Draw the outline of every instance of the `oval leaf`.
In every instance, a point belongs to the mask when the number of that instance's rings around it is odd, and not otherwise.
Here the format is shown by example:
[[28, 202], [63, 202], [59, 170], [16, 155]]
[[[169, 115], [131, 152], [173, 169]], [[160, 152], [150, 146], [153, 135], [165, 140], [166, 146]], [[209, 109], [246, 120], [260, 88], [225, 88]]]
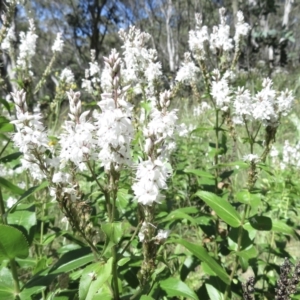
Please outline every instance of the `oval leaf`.
[[219, 300], [223, 300], [224, 298], [223, 294], [212, 285], [207, 283], [208, 284], [205, 284], [206, 289], [210, 297], [210, 299]]
[[79, 289], [79, 300], [92, 300], [98, 293], [99, 297], [101, 295], [100, 291], [105, 288], [111, 276], [112, 267], [112, 263], [113, 259], [111, 257], [106, 263], [102, 263], [98, 262], [90, 265], [85, 268], [83, 272], [80, 280]]
[[238, 213], [230, 203], [214, 194], [209, 192], [203, 191], [199, 191], [194, 195], [196, 195], [202, 199], [207, 205], [215, 211], [219, 218], [223, 220], [226, 223], [233, 227], [239, 227], [241, 223], [240, 221], [241, 221], [240, 217]]
[[194, 291], [191, 290], [185, 283], [178, 279], [174, 278], [169, 278], [160, 282], [160, 286], [167, 294], [170, 297], [177, 296], [175, 297], [181, 296], [185, 297], [188, 299], [192, 299], [199, 300], [197, 296]]
[[249, 219], [249, 221], [252, 227], [257, 230], [262, 231], [270, 231], [272, 228], [272, 219], [268, 217], [264, 216], [261, 216], [255, 215]]
[[182, 239], [178, 240], [176, 240], [172, 242], [180, 244], [182, 245], [187, 249], [194, 255], [202, 261], [206, 263], [216, 275], [220, 277], [221, 280], [227, 284], [230, 284], [230, 280], [228, 275], [224, 270], [207, 252], [204, 248], [196, 244], [194, 244]]
[[22, 233], [22, 232], [15, 228], [7, 225], [0, 225], [0, 261], [4, 260], [5, 259], [13, 259], [17, 257], [24, 258], [26, 258], [29, 254], [29, 246], [27, 241], [25, 237]]
[[7, 220], [9, 224], [14, 225], [22, 226], [23, 227], [29, 232], [30, 228], [36, 225], [36, 216], [35, 212], [29, 209], [27, 210], [18, 210], [13, 213], [8, 215]]
[[285, 234], [287, 235], [291, 235], [292, 236], [298, 240], [298, 237], [293, 228], [292, 228], [282, 221], [278, 220], [272, 220], [272, 231]]

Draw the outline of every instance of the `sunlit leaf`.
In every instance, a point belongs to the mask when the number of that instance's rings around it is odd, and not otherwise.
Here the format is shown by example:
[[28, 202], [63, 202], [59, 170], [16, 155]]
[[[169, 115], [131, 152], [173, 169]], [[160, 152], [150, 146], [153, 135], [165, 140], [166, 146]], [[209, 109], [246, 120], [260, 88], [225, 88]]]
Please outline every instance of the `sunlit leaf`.
[[185, 283], [178, 279], [174, 278], [168, 278], [168, 279], [161, 281], [160, 282], [160, 287], [166, 292], [169, 297], [180, 296], [185, 297], [188, 299], [193, 299], [197, 300], [199, 299], [193, 290], [190, 289]]
[[4, 259], [13, 259], [17, 257], [24, 258], [26, 258], [29, 254], [29, 246], [27, 241], [25, 237], [21, 231], [13, 227], [6, 225], [0, 225], [0, 262]]
[[182, 239], [171, 241], [174, 243], [180, 244], [186, 248], [187, 249], [201, 261], [205, 262], [216, 275], [220, 277], [221, 280], [227, 284], [231, 283], [228, 275], [222, 267], [218, 263], [218, 262], [211, 257], [206, 250], [206, 249], [201, 246], [187, 241]]
[[211, 209], [213, 209], [220, 219], [221, 219], [226, 223], [233, 227], [239, 227], [241, 223], [240, 215], [238, 213], [235, 209], [230, 203], [214, 194], [209, 192], [203, 191], [199, 191], [194, 195], [196, 195], [202, 199]]

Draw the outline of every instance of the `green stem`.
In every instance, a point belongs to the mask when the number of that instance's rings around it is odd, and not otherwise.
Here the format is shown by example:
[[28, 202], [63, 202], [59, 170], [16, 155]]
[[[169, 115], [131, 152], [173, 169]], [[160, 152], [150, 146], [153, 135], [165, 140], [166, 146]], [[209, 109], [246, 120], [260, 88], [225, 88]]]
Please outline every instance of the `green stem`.
[[45, 223], [44, 220], [46, 205], [45, 201], [43, 199], [42, 208], [42, 217], [40, 231], [41, 231], [40, 234], [40, 244], [39, 255], [40, 257], [42, 252], [43, 254], [43, 243], [44, 227]]
[[237, 249], [235, 257], [234, 263], [230, 276], [230, 281], [226, 288], [224, 295], [224, 300], [227, 300], [231, 289], [231, 284], [236, 273], [239, 263], [239, 258], [238, 254], [241, 250], [242, 239], [243, 235], [243, 226], [245, 222], [246, 217], [248, 214], [248, 205], [245, 205], [244, 208], [243, 214], [241, 220], [241, 224], [239, 228], [239, 230], [237, 242]]
[[[119, 174], [115, 171], [113, 166], [112, 165], [112, 170], [110, 174], [110, 181], [111, 195], [112, 201], [111, 206], [111, 210], [109, 215], [110, 223], [113, 224], [115, 220], [116, 206], [116, 202], [118, 187], [118, 182]], [[112, 265], [113, 287], [114, 296], [114, 300], [118, 300], [120, 299], [118, 283], [118, 272], [117, 268], [118, 258], [117, 249], [118, 245], [114, 245], [112, 248], [112, 256], [113, 260]]]
[[16, 264], [15, 259], [10, 259], [10, 263], [11, 271], [13, 277], [15, 288], [16, 295], [17, 294], [21, 293], [20, 292], [20, 287]]
[[3, 199], [1, 187], [0, 188], [0, 212], [2, 223], [3, 224], [7, 224], [7, 221], [5, 211], [4, 201]]
[[3, 148], [0, 152], [0, 157], [1, 157], [5, 150], [8, 146], [11, 141], [11, 139], [9, 139]]
[[120, 299], [119, 294], [118, 280], [117, 265], [118, 260], [117, 257], [117, 245], [114, 245], [112, 248], [112, 255], [113, 259], [112, 266], [113, 280], [113, 284], [114, 290], [113, 288], [114, 294], [114, 300], [118, 300]]
[[121, 257], [125, 252], [126, 250], [133, 240], [138, 233], [141, 227], [142, 223], [142, 221], [141, 221], [136, 228], [133, 234], [130, 239], [125, 246], [120, 254]]
[[215, 188], [216, 194], [218, 191], [218, 178], [219, 174], [218, 165], [218, 161], [219, 139], [219, 111], [217, 108], [216, 113], [216, 121], [215, 128], [216, 144], [215, 148], [216, 152], [214, 156], [215, 172]]

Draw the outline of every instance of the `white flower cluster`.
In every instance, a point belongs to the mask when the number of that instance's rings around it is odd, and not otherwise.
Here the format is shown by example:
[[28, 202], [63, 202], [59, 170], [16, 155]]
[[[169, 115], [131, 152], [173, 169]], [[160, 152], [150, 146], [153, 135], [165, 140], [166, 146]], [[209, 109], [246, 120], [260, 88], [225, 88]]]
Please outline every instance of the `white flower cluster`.
[[116, 50], [112, 50], [111, 54], [108, 58], [104, 58], [105, 62], [105, 67], [110, 77], [106, 81], [110, 84], [101, 96], [102, 100], [98, 104], [101, 110], [101, 113], [94, 112], [93, 117], [90, 121], [86, 119], [90, 111], [81, 112], [80, 92], [69, 92], [68, 96], [70, 104], [70, 112], [69, 116], [71, 120], [65, 122], [64, 131], [60, 137], [61, 151], [60, 156], [62, 169], [68, 161], [72, 162], [81, 170], [86, 170], [86, 161], [99, 159], [106, 170], [110, 170], [113, 163], [115, 170], [121, 168], [122, 165], [131, 165], [131, 156], [130, 145], [133, 135], [133, 127], [131, 121], [131, 115], [132, 107], [124, 98], [127, 88], [120, 89], [120, 80], [121, 60]]
[[[171, 173], [171, 168], [168, 166], [167, 161], [168, 156], [173, 147], [173, 143], [165, 143], [168, 145], [164, 145], [165, 140], [172, 137], [174, 133], [176, 120], [177, 120], [176, 111], [177, 110], [167, 111], [167, 109], [170, 104], [170, 99], [171, 95], [170, 91], [166, 91], [160, 94], [160, 103], [161, 111], [154, 107], [152, 110], [151, 119], [147, 126], [144, 130], [144, 134], [146, 138], [145, 147], [145, 152], [149, 157], [147, 161], [140, 162], [137, 169], [136, 178], [136, 182], [132, 187], [136, 198], [139, 203], [150, 206], [155, 203], [159, 203], [163, 197], [161, 194], [161, 190], [167, 188], [166, 181]], [[156, 148], [156, 155], [160, 155], [155, 159], [152, 158]]]
[[146, 83], [151, 86], [153, 85], [153, 81], [157, 79], [162, 75], [161, 66], [160, 62], [156, 62], [157, 58], [157, 53], [155, 49], [147, 49], [146, 46], [147, 43], [151, 37], [149, 33], [142, 32], [134, 27], [130, 27], [128, 34], [122, 28], [119, 32], [119, 34], [124, 43], [123, 47], [124, 49], [124, 61], [125, 63], [123, 73], [124, 78], [129, 82], [133, 82]]
[[199, 73], [200, 73], [200, 69], [195, 65], [191, 58], [191, 54], [188, 52], [187, 51], [184, 55], [184, 61], [182, 65], [178, 71], [175, 80], [178, 80], [176, 81], [181, 82], [187, 84], [196, 80]]
[[157, 203], [161, 203], [161, 201], [164, 197], [161, 194], [160, 189], [166, 189], [167, 187], [166, 181], [170, 174], [170, 170], [167, 166], [161, 159], [157, 159], [153, 162], [150, 158], [146, 161], [142, 161], [137, 168], [136, 179], [137, 181], [133, 184], [132, 188], [134, 192], [136, 198], [138, 202], [144, 205], [152, 206], [155, 202]]
[[63, 168], [67, 163], [69, 161], [73, 162], [80, 170], [85, 170], [86, 168], [85, 162], [89, 160], [93, 155], [94, 145], [95, 143], [93, 135], [93, 131], [95, 130], [95, 126], [89, 122], [88, 122], [87, 118], [89, 111], [81, 113], [81, 109], [80, 92], [75, 92], [71, 91], [67, 93], [70, 104], [70, 111], [69, 116], [71, 120], [65, 122], [64, 127], [63, 125], [64, 130], [60, 136], [60, 143], [61, 147], [60, 158], [60, 168]]
[[191, 30], [189, 33], [189, 47], [192, 52], [198, 55], [202, 58], [206, 57], [205, 56], [205, 47], [209, 40], [209, 35], [207, 26], [202, 26], [202, 19], [201, 15], [197, 13], [196, 15], [195, 13], [196, 26], [196, 30]]
[[31, 66], [31, 58], [35, 55], [36, 49], [36, 41], [38, 37], [35, 33], [35, 29], [34, 22], [31, 18], [29, 21], [29, 31], [26, 32], [28, 33], [22, 32], [20, 34], [20, 38], [21, 42], [19, 48], [19, 55], [17, 59], [17, 66], [24, 69], [32, 67]]
[[248, 154], [247, 156], [246, 154], [243, 158], [244, 161], [247, 162], [251, 162], [258, 163], [260, 160], [259, 156], [255, 154]]
[[[209, 34], [207, 26], [202, 26], [202, 20], [200, 15], [198, 14], [195, 15], [196, 23], [196, 29], [189, 32], [189, 45], [190, 49], [195, 56], [201, 59], [204, 59], [206, 55], [206, 44], [212, 53], [216, 53], [218, 49], [219, 50], [226, 51], [230, 51], [234, 47], [232, 38], [230, 38], [230, 27], [226, 23], [225, 9], [221, 8], [219, 11], [220, 15], [220, 23], [218, 26], [214, 26], [211, 34]], [[244, 22], [244, 18], [243, 14], [240, 10], [237, 14], [238, 21], [236, 25], [236, 30], [234, 38], [235, 43], [238, 44], [242, 36], [246, 36], [250, 30], [250, 26]]]
[[286, 90], [286, 91], [278, 93], [273, 89], [272, 84], [272, 80], [266, 77], [263, 81], [262, 87], [263, 86], [262, 90], [256, 93], [256, 94], [253, 98], [248, 90], [243, 88], [239, 88], [235, 94], [233, 103], [234, 113], [235, 116], [233, 121], [237, 124], [243, 124], [244, 120], [256, 120], [260, 121], [265, 125], [270, 125], [275, 126], [278, 122], [281, 115], [285, 116], [291, 111], [294, 100], [294, 98], [291, 91]]
[[53, 45], [51, 49], [52, 49], [53, 52], [62, 52], [64, 43], [62, 39], [62, 33], [58, 32], [60, 33], [57, 33], [57, 35]]
[[70, 84], [74, 82], [74, 75], [72, 71], [67, 67], [68, 68], [63, 69], [61, 73], [59, 79], [60, 77], [60, 80], [65, 82], [66, 83]]
[[15, 31], [14, 24], [12, 24], [12, 25], [8, 30], [6, 35], [1, 44], [1, 49], [4, 50], [9, 50], [10, 46], [11, 46], [11, 42], [15, 40], [16, 39], [15, 36]]
[[23, 91], [12, 93], [16, 108], [17, 120], [10, 122], [16, 126], [17, 132], [14, 134], [12, 139], [15, 144], [23, 154], [23, 158], [21, 160], [23, 169], [29, 170], [34, 179], [40, 180], [46, 177], [47, 161], [47, 157], [44, 153], [48, 150], [52, 150], [49, 144], [48, 138], [43, 125], [40, 120], [43, 117], [39, 114], [30, 114], [27, 109], [26, 98], [26, 93]]
[[220, 22], [219, 26], [214, 26], [212, 32], [210, 36], [210, 49], [214, 54], [219, 50], [228, 51], [232, 49], [233, 47], [232, 38], [230, 38], [230, 29], [229, 25], [226, 24], [225, 8], [220, 8], [219, 12], [220, 14]]
[[[148, 223], [144, 221], [141, 227], [140, 231], [138, 235], [140, 242], [143, 242], [148, 241], [149, 230], [149, 226], [151, 226], [154, 228], [156, 228], [157, 227], [150, 223]], [[161, 244], [162, 243], [168, 238], [170, 234], [170, 230], [165, 230], [159, 229], [156, 236], [152, 238], [157, 244]]]
[[125, 95], [128, 87], [120, 88], [121, 78], [121, 60], [117, 51], [113, 49], [109, 57], [104, 59], [105, 61], [105, 66], [110, 75], [109, 79], [110, 85], [101, 96], [103, 100], [98, 103], [101, 109], [101, 113], [97, 118], [96, 124], [97, 128], [96, 136], [97, 134], [98, 147], [100, 147], [100, 151], [98, 156], [106, 170], [110, 170], [112, 163], [115, 169], [119, 170], [122, 165], [131, 165], [131, 156], [130, 145], [133, 137], [132, 114], [132, 105], [125, 100]]
[[245, 23], [244, 18], [244, 16], [242, 12], [240, 11], [238, 11], [237, 16], [237, 21], [235, 34], [234, 39], [236, 43], [237, 46], [239, 42], [240, 41], [242, 36], [247, 36], [248, 32], [250, 31], [250, 27], [249, 24]]
[[212, 79], [211, 94], [215, 101], [216, 107], [224, 111], [227, 111], [229, 107], [231, 100], [231, 91], [228, 82], [228, 80], [230, 76], [230, 72], [225, 72], [225, 73], [222, 77], [221, 75], [219, 71], [220, 70], [215, 69], [212, 73], [213, 74]]
[[82, 88], [86, 90], [87, 92], [92, 93], [94, 90], [95, 86], [99, 85], [100, 83], [100, 68], [95, 56], [96, 55], [95, 50], [91, 50], [91, 62], [88, 64], [90, 65], [89, 69], [86, 69], [85, 72], [85, 79], [82, 79]]
[[206, 111], [210, 109], [211, 109], [211, 107], [206, 101], [202, 101], [199, 105], [195, 106], [194, 105], [193, 111], [193, 115], [197, 117], [201, 115]]
[[300, 169], [300, 142], [298, 142], [295, 146], [291, 146], [289, 142], [286, 140], [284, 144], [283, 150], [283, 154], [282, 161], [280, 164], [281, 169], [285, 169], [288, 167], [294, 167], [298, 169]]

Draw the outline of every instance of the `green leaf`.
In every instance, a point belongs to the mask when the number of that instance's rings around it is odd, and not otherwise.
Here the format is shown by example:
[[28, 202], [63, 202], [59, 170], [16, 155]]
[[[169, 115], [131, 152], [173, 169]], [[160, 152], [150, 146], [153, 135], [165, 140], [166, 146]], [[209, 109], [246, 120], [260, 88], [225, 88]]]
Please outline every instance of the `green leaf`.
[[203, 191], [199, 191], [194, 195], [196, 195], [202, 199], [209, 207], [213, 209], [220, 219], [221, 219], [226, 223], [233, 227], [239, 227], [241, 223], [240, 215], [238, 213], [230, 203], [214, 194], [209, 192]]
[[209, 284], [205, 284], [206, 289], [210, 298], [210, 299], [217, 300], [223, 300], [224, 298], [223, 294], [214, 287], [213, 285]]
[[155, 299], [149, 296], [144, 295], [139, 299], [142, 300], [155, 300]]
[[[99, 295], [103, 295], [104, 290], [107, 293], [106, 289], [110, 278], [111, 278], [112, 267], [112, 263], [113, 259], [111, 258], [105, 263], [97, 262], [86, 267], [83, 272], [80, 280], [79, 289], [79, 300], [89, 300], [96, 299], [95, 296]], [[107, 296], [106, 294], [106, 299], [108, 299]], [[111, 300], [111, 295], [110, 298]]]
[[126, 208], [128, 207], [129, 199], [128, 200], [129, 196], [128, 191], [127, 189], [119, 189], [117, 193], [117, 203], [118, 209], [124, 212], [126, 212]]
[[[73, 254], [71, 253], [67, 253], [57, 262], [53, 268], [49, 273], [52, 274], [56, 274], [68, 272], [73, 271], [76, 269], [81, 267], [91, 262], [95, 259], [94, 255], [90, 253], [90, 254], [80, 257], [76, 255], [74, 255], [72, 260], [71, 260], [64, 263], [62, 262], [65, 261], [66, 257], [72, 257], [68, 254]], [[78, 249], [71, 252], [77, 253], [82, 249]]]
[[110, 223], [102, 224], [101, 228], [105, 234], [106, 236], [106, 248], [104, 252], [104, 254], [108, 254], [107, 253], [111, 248], [113, 246], [117, 244], [118, 244], [121, 239], [121, 238], [127, 229], [130, 225], [128, 223], [124, 222], [113, 222], [115, 223]]
[[195, 129], [191, 132], [191, 134], [198, 133], [202, 133], [202, 131], [211, 131], [215, 130], [214, 127], [199, 127]]
[[0, 116], [0, 133], [9, 132], [14, 132], [14, 128], [13, 124], [11, 124], [9, 120], [3, 116]]
[[11, 192], [18, 195], [22, 195], [24, 192], [24, 190], [23, 190], [17, 186], [13, 184], [9, 181], [2, 177], [0, 177], [0, 186], [4, 187], [5, 188]]
[[4, 267], [3, 266], [0, 270], [0, 299], [11, 300], [15, 300], [15, 294], [14, 281], [11, 272], [8, 268]]
[[188, 241], [181, 239], [177, 240], [173, 240], [172, 242], [175, 243], [180, 244], [190, 251], [195, 256], [202, 261], [206, 263], [215, 274], [220, 277], [221, 280], [227, 284], [230, 284], [230, 280], [228, 275], [224, 270], [207, 252], [202, 246], [188, 242]]
[[118, 262], [118, 266], [122, 266], [125, 265], [129, 260], [130, 262], [130, 258], [128, 257], [127, 257], [120, 259]]
[[251, 193], [247, 190], [243, 190], [236, 193], [236, 198], [239, 202], [250, 205], [252, 207], [256, 207], [260, 205], [261, 201], [261, 194], [253, 193]]
[[270, 231], [272, 228], [272, 219], [268, 217], [265, 216], [261, 216], [255, 215], [249, 219], [250, 225], [255, 229], [261, 231]]
[[24, 192], [22, 189], [21, 197], [18, 200], [8, 211], [8, 213], [13, 212], [16, 208], [20, 202], [24, 200], [36, 192], [41, 190], [48, 186], [49, 185], [48, 181], [45, 181], [40, 184], [40, 185], [29, 188], [27, 191]]
[[161, 288], [166, 292], [169, 297], [180, 296], [185, 297], [188, 299], [193, 299], [197, 300], [199, 299], [193, 290], [190, 289], [185, 283], [180, 280], [176, 278], [169, 278], [165, 280], [159, 282]]
[[31, 296], [42, 292], [42, 291], [46, 289], [46, 287], [44, 286], [34, 286], [36, 287], [27, 288], [23, 289], [19, 295], [21, 300], [25, 300], [32, 299], [32, 297]]
[[213, 179], [214, 179], [214, 176], [210, 173], [202, 170], [194, 169], [185, 169], [184, 172], [188, 174], [193, 174], [197, 176], [202, 177]]
[[11, 154], [10, 154], [4, 157], [0, 158], [0, 163], [7, 163], [17, 159], [22, 155], [22, 152], [16, 152]]
[[280, 233], [293, 236], [294, 238], [298, 240], [298, 237], [296, 233], [293, 228], [292, 228], [282, 221], [278, 220], [272, 220], [272, 231], [279, 233]]
[[[159, 222], [164, 222], [180, 220], [187, 220], [191, 222], [191, 224], [196, 224], [196, 221], [194, 217], [192, 217], [186, 213], [185, 214], [186, 208], [182, 208], [173, 211], [167, 215], [168, 216], [164, 218]], [[197, 209], [196, 209], [192, 212], [195, 213], [197, 212]]]
[[15, 225], [22, 226], [29, 232], [30, 228], [36, 225], [36, 216], [35, 212], [29, 209], [27, 210], [17, 210], [14, 212], [10, 214], [8, 214], [7, 221], [8, 219], [8, 224], [13, 225], [11, 224]]
[[[240, 250], [243, 250], [249, 247], [252, 243], [251, 239], [250, 239], [248, 231], [243, 228], [231, 228], [231, 229], [228, 236], [228, 241], [229, 249], [232, 250], [237, 251], [238, 247], [238, 243], [240, 242], [240, 246]], [[242, 239], [239, 241], [240, 234], [242, 234]]]
[[252, 246], [251, 247], [245, 250], [238, 252], [237, 255], [239, 256], [239, 260], [243, 270], [246, 271], [248, 269], [249, 265], [249, 261], [250, 259], [258, 257], [258, 252], [256, 248]]
[[10, 114], [11, 114], [11, 110], [10, 105], [8, 101], [2, 98], [0, 98], [0, 103], [3, 104], [3, 105], [7, 110], [9, 113]]
[[17, 257], [24, 258], [26, 258], [29, 254], [29, 246], [27, 241], [25, 237], [20, 230], [17, 229], [13, 227], [6, 225], [0, 225], [0, 261], [4, 260], [5, 259], [13, 259]]

